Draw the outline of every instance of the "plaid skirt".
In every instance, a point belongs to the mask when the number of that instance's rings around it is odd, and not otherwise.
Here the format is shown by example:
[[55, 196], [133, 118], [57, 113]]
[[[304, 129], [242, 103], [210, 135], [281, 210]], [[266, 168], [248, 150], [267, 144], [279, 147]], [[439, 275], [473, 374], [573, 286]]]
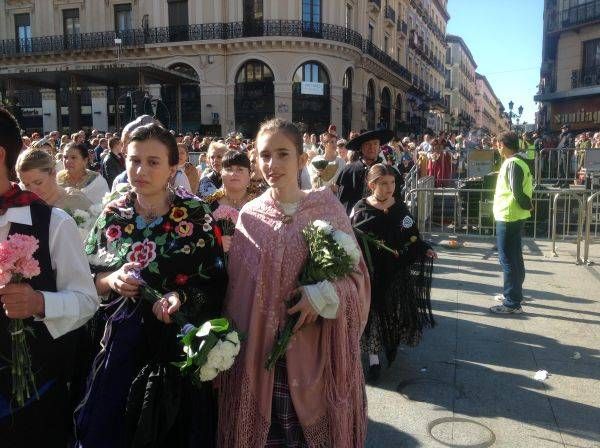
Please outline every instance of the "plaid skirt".
[[271, 424], [265, 448], [307, 448], [308, 446], [304, 437], [303, 431], [293, 406], [288, 383], [285, 358], [279, 360], [275, 365], [272, 407]]

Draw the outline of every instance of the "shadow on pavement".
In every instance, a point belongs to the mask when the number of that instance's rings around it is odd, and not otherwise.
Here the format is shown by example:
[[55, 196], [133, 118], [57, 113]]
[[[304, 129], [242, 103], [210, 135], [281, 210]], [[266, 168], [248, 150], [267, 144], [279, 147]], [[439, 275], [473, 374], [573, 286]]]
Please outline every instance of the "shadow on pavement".
[[387, 424], [373, 421], [374, 420], [369, 419], [368, 424], [367, 447], [372, 448], [392, 447], [415, 448], [422, 446], [416, 439], [392, 426]]

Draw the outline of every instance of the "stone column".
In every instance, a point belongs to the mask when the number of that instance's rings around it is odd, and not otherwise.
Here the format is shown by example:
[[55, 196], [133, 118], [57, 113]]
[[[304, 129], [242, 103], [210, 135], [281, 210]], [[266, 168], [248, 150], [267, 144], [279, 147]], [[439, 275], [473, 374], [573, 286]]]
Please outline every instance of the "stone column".
[[48, 133], [55, 130], [58, 130], [58, 113], [56, 97], [56, 91], [48, 89], [41, 89], [42, 102], [43, 124], [43, 129], [44, 133]]
[[90, 87], [92, 107], [92, 126], [100, 131], [104, 132], [108, 130], [108, 112], [107, 93], [107, 89], [104, 85], [99, 87]]
[[275, 82], [274, 85], [275, 107], [275, 116], [285, 120], [292, 121], [292, 86], [290, 82]]
[[334, 124], [336, 126], [338, 133], [342, 133], [342, 116], [343, 94], [343, 86], [332, 85], [331, 88], [330, 102], [331, 104], [331, 113], [330, 124]]

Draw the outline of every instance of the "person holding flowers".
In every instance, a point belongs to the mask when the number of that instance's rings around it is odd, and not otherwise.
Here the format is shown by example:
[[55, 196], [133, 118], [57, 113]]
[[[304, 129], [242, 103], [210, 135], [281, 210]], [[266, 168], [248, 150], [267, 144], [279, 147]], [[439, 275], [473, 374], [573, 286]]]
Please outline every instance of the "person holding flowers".
[[[0, 108], [0, 299], [2, 306], [0, 318], [0, 443], [3, 447], [22, 448], [36, 446], [65, 447], [71, 435], [71, 409], [69, 409], [67, 384], [71, 379], [76, 351], [76, 331], [93, 315], [99, 305], [89, 267], [81, 250], [80, 241], [72, 236], [78, 232], [73, 219], [62, 210], [50, 207], [31, 192], [21, 190], [18, 185], [9, 181], [15, 178], [14, 168], [22, 145], [19, 127], [14, 117], [4, 109]], [[26, 259], [20, 262], [15, 258], [20, 253], [26, 253]]]
[[237, 150], [228, 150], [223, 157], [221, 173], [222, 183], [222, 187], [213, 194], [203, 198], [210, 206], [215, 218], [223, 232], [223, 248], [226, 253], [230, 250], [231, 240], [237, 219], [237, 216], [240, 209], [249, 201], [253, 199], [255, 195], [249, 192], [251, 173], [251, 167], [249, 157], [244, 153]]
[[361, 340], [362, 351], [369, 355], [369, 370], [367, 376], [367, 382], [375, 382], [379, 377], [381, 368], [378, 353], [385, 352], [389, 364], [393, 362], [399, 344], [416, 345], [419, 341], [424, 327], [434, 326], [430, 298], [432, 262], [438, 256], [420, 237], [418, 228], [404, 203], [394, 198], [396, 171], [392, 166], [381, 163], [372, 166], [367, 175], [366, 181], [371, 194], [366, 198], [361, 200], [355, 205], [351, 218], [368, 266], [371, 278], [371, 304], [368, 322]]
[[[144, 446], [163, 447], [213, 446], [215, 442], [216, 422], [216, 397], [209, 381], [198, 388], [190, 376], [184, 376], [174, 364], [185, 360], [185, 356], [177, 336], [182, 330], [180, 325], [172, 323], [175, 314], [195, 326], [220, 316], [226, 281], [220, 230], [215, 224], [208, 206], [183, 188], [171, 189], [171, 181], [177, 169], [179, 157], [175, 137], [160, 125], [150, 124], [139, 127], [132, 132], [127, 150], [126, 168], [131, 190], [107, 205], [91, 232], [85, 248], [94, 274], [97, 291], [103, 297], [104, 305], [96, 320], [102, 322], [100, 350], [93, 363], [84, 398], [76, 412], [77, 446], [83, 448], [109, 447], [116, 448]], [[158, 300], [153, 304], [140, 298], [148, 288], [158, 291]]]
[[[270, 187], [263, 195], [248, 203], [241, 209], [229, 256], [229, 283], [225, 303], [225, 314], [246, 338], [232, 369], [219, 376], [219, 427], [218, 442], [220, 447], [299, 447], [306, 446], [363, 447], [366, 435], [366, 398], [360, 357], [359, 340], [368, 314], [370, 291], [368, 272], [352, 234], [352, 229], [343, 207], [329, 188], [306, 192], [298, 187], [298, 174], [304, 165], [302, 134], [293, 123], [275, 118], [263, 124], [257, 135], [259, 166]], [[327, 226], [346, 234], [339, 245], [358, 252], [350, 273], [334, 280], [308, 284], [301, 281], [310, 254], [307, 236], [314, 234], [317, 220], [327, 221]], [[295, 322], [287, 348], [271, 370], [266, 362], [292, 316]]]

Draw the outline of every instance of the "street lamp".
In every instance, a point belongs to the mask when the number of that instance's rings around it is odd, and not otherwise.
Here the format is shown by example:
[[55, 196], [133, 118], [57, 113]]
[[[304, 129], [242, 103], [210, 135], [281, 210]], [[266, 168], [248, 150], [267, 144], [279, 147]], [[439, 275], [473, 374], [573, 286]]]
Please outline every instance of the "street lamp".
[[518, 107], [517, 112], [519, 113], [518, 114], [514, 112], [513, 113], [514, 103], [511, 99], [508, 104], [509, 108], [508, 119], [509, 117], [509, 129], [512, 130], [512, 123], [513, 118], [516, 118], [517, 122], [517, 126], [518, 126], [524, 109], [522, 105]]

